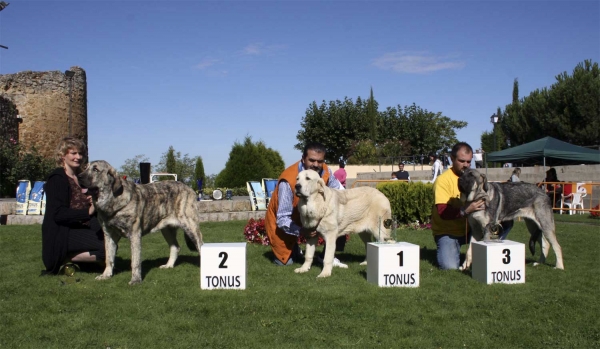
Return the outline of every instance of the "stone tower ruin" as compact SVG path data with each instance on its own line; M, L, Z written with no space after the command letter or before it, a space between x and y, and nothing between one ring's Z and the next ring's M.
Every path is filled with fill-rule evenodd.
M26 150L33 146L45 157L52 158L57 144L61 138L71 135L82 140L87 146L88 142L87 119L87 90L86 73L82 68L75 66L65 72L57 71L38 72L26 71L10 74L0 75L0 95L13 103L17 110L18 130L18 141Z

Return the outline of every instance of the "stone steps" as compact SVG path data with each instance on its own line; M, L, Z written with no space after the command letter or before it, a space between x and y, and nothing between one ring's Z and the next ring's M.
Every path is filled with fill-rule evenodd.
M264 218L266 211L251 211L252 207L249 199L243 200L240 199L236 200L200 201L200 222L216 222L236 220L242 220L246 221L251 218L255 219ZM44 215L15 215L16 207L16 203L14 199L0 201L0 224L5 225L18 225L41 224L43 220Z

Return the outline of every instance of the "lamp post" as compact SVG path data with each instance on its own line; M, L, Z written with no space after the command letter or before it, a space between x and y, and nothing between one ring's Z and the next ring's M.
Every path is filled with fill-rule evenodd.
M499 115L493 114L490 118L490 120L493 125L493 143L494 141L493 147L493 151L496 151L496 140L495 125L498 121L499 119Z
M73 77L75 74L75 72L66 69L65 74L69 79L69 110L68 114L69 126L69 136L72 136L72 85Z

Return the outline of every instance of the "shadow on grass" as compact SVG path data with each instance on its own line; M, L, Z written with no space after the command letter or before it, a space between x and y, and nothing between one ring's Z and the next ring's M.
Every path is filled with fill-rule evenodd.
M433 266L437 268L438 267L437 260L437 250L435 249L430 249L425 246L420 248L420 259L428 262Z
M142 261L142 278L143 280L150 270L157 268L167 263L169 257L162 257L160 258L150 259ZM200 260L198 256L190 255L179 255L176 262L174 267L185 263L200 267ZM130 272L131 268L131 260L128 260L127 268Z

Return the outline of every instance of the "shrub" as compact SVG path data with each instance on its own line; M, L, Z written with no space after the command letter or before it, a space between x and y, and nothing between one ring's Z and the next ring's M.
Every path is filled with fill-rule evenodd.
M597 210L600 210L600 205L598 205L596 206L595 207L591 209L596 211L590 211L590 213L591 217L596 219L600 218L600 211Z
M44 158L33 146L26 152L21 145L8 142L3 142L1 139L2 144L0 146L0 197L16 197L16 187L19 180L23 179L31 181L45 181L47 177L54 167L56 167L53 160Z
M431 216L433 204L433 185L429 183L413 182L385 182L377 185L377 189L381 191L389 200L392 208L392 215L398 222L406 224L417 221L422 222L429 222Z
M251 243L258 243L266 246L270 245L270 243L265 227L264 219L261 218L257 220L251 218L246 225L244 229L244 235L247 241ZM298 238L298 244L302 244L306 243L306 239L302 236ZM319 235L318 245L324 245L324 240ZM346 235L346 239L348 240L350 236Z

